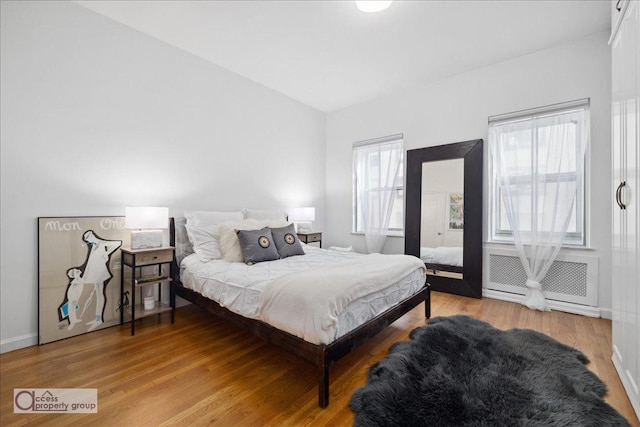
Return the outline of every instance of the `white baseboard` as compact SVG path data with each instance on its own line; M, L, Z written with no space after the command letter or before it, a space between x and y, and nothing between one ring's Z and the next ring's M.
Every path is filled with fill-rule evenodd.
M562 311L574 314L578 314L590 317L602 317L602 311L597 307L588 306L571 303L552 300L547 299L547 303L552 310ZM483 297L485 297L517 303L521 303L524 299L523 295L488 289L483 289Z
M638 398L637 390L634 386L632 381L628 378L625 370L622 365L620 361L620 356L617 350L614 345L614 349L612 357L612 361L619 377L628 396L630 402L637 416L638 420L640 420L640 402Z
M29 334L3 340L0 341L0 353L4 353L35 345L38 343L37 334Z

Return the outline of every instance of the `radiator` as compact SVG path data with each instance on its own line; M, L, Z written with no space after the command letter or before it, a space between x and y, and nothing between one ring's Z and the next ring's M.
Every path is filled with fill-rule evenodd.
M565 254L561 253L552 265L549 271L541 283L543 292L546 299L550 300L596 307L598 303L598 257L575 253ZM525 285L527 278L523 267L515 249L493 248L485 247L484 285L485 289L524 295L527 289Z

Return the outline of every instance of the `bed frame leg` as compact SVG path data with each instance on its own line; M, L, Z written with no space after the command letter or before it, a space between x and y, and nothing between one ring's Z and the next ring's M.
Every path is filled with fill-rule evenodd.
M325 355L321 354L319 359L318 394L318 403L321 408L326 408L329 403L329 367Z
M425 300L425 317L428 319L430 319L431 315L431 309L430 290L430 286L428 283L427 286L429 289L427 294L427 298Z

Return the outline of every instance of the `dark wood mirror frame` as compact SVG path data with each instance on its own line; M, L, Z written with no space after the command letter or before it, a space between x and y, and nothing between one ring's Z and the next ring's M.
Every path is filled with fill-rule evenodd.
M431 284L432 290L478 298L482 298L482 228L483 220L482 209L483 177L483 139L474 140L411 150L407 150L407 165L405 194L406 198L405 221L405 254L420 256L421 215L422 209L422 179L423 163L428 162L462 158L464 162L464 222L462 279L428 275L427 281Z

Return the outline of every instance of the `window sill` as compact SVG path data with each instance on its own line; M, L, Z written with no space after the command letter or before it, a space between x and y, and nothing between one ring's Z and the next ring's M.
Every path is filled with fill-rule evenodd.
M391 233L387 234L387 237L397 237L404 238L404 232L389 232ZM351 235L364 236L365 236L365 233L363 232L351 232Z
M588 251L594 251L597 249L589 246L577 245L571 245L565 244L561 246L561 249L577 250ZM501 241L490 240L482 242L486 245L498 245L516 247L515 242ZM529 244L525 244L525 246L532 246Z

